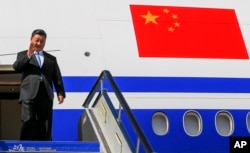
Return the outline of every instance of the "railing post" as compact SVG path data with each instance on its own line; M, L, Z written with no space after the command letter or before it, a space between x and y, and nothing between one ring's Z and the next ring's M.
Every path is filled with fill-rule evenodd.
M121 120L121 113L122 107L120 103L119 104L119 109L117 121L120 122Z
M103 79L101 79L100 88L101 93L103 93Z
M140 140L138 136L137 140L136 151L136 153L139 153L140 144Z

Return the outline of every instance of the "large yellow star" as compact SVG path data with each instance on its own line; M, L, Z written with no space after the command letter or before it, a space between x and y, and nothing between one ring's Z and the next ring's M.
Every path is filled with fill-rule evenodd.
M156 19L157 18L160 16L155 16L150 13L150 10L149 12L148 10L147 15L139 15L142 17L146 19L145 24L147 24L151 22L155 23L156 24L157 24Z

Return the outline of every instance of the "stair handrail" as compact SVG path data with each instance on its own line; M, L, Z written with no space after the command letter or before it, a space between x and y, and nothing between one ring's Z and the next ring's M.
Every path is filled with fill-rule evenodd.
M115 94L120 104L123 108L123 109L127 114L130 121L140 141L144 147L145 151L148 153L152 153L154 152L150 144L145 136L142 131L131 110L129 106L121 92L113 78L113 77L109 71L107 70L103 70L99 76L93 87L88 95L85 100L82 106L86 108L89 108L90 103L92 99L96 93L99 87L102 86L102 82L106 77L109 82L113 91Z

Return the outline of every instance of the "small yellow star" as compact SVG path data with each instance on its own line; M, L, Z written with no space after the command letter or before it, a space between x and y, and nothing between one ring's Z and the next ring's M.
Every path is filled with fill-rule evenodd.
M146 19L145 24L147 24L151 22L155 23L156 24L157 24L156 19L160 16L155 16L150 13L150 10L149 12L148 10L147 15L139 15L142 17Z
M176 22L174 24L175 27L179 27L180 25L180 23Z
M169 14L169 10L167 8L162 11L167 14L168 12Z
M173 14L172 17L173 19L177 19L179 17L175 14Z
M174 30L174 28L170 27L169 26L168 31L173 32Z

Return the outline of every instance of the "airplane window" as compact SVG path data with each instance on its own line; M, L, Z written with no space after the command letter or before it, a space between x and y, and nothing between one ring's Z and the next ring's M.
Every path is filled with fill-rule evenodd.
M200 135L200 134L202 131L202 121L201 117L199 113L195 111L189 111L185 113L183 119L184 129L187 134L191 136L196 136Z
M157 112L153 115L152 120L152 126L154 133L161 136L166 134L168 132L169 126L168 117L166 116L167 115L161 112Z
M246 120L247 127L249 134L250 132L250 111L247 115Z
M221 111L216 114L216 119L215 123L216 129L219 135L220 134L222 136L228 136L232 134L234 130L234 123L232 115L228 112L224 111Z

